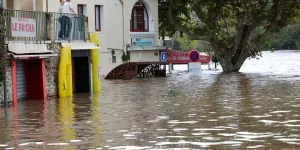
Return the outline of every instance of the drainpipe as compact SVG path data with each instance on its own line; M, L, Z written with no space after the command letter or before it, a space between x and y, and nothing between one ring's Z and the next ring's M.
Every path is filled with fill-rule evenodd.
M125 21L124 16L125 18L124 12L125 14L124 9L124 1L123 0L119 0L122 5L122 19L123 33L123 51L125 48ZM126 51L125 52L126 54Z
M36 0L33 0L33 10L36 11Z
M48 0L46 0L46 11L48 14Z
M6 76L6 72L5 74L5 78L3 83L4 87L4 106L7 107L8 107L8 102L7 89Z

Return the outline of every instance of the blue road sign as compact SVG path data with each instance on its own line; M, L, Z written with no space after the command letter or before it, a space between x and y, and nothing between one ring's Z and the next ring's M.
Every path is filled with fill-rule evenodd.
M167 53L166 52L162 52L161 55L161 60L162 62L166 62L167 60Z
M190 53L190 61L193 62L198 62L200 59L200 55L198 51L194 50L193 49Z

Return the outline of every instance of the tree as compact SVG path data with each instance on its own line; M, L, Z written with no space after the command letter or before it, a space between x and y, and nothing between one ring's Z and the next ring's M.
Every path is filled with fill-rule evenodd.
M159 0L160 22L160 28L162 35L173 35L178 30L186 34L192 40L200 40L207 41L210 45L216 57L219 61L222 67L224 72L238 72L244 62L248 58L254 58L261 54L261 45L269 38L272 33L278 32L297 16L300 8L300 0Z
M300 48L300 20L296 20L292 22L289 25L284 28L278 33L273 34L271 39L264 44L263 46L263 50L271 50L269 49L278 50L299 50Z
M182 35L178 32L177 31L173 37L172 37L174 40L173 49L184 51L192 51L190 50L195 49L201 52L206 52L210 51L210 47L206 42L198 40L190 40L188 36L185 34Z
M4 83L5 79L7 62L6 54L6 50L5 39L6 35L5 18L5 12L1 5L0 7L0 83Z

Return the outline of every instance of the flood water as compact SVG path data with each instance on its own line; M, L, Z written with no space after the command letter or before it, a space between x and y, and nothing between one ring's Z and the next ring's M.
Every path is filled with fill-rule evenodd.
M241 70L242 73L224 74L219 71L209 70L204 66L201 75L193 74L182 71L177 71L166 78L152 78L121 81L102 81L102 92L93 96L87 94L77 95L73 98L59 99L50 99L46 102L40 101L27 101L19 102L17 106L6 109L0 107L0 149L66 149L70 150L75 149L174 149L266 149L300 148L300 51L282 51L273 53L263 52L263 58L259 60L247 60Z

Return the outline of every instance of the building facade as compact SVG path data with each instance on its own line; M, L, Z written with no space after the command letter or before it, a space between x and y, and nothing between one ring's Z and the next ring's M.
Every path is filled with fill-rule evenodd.
M100 72L102 76L106 75L114 68L126 61L136 62L159 61L159 50L164 49L162 43L159 39L159 30L158 7L158 0L83 0L72 0L71 2L76 13L88 16L89 27L89 32L98 32L100 37L101 57L101 70ZM4 5L6 8L10 8L22 10L32 10L41 11L58 12L59 4L60 6L59 0L4 0ZM127 55L126 51L132 51L130 54L130 60L124 59L123 52Z
M100 72L102 76L106 75L114 68L126 61L136 62L155 61L159 61L159 50L163 49L161 46L159 39L159 31L158 8L158 0L84 0L71 0L72 4L75 10L78 14L83 14L89 17L89 32L95 32L99 33L100 39L101 64ZM58 12L59 0L48 0L49 12ZM130 55L130 60L124 59L124 52L125 55ZM128 54L127 51L132 51Z
M3 0L2 3L7 12L7 41L9 54L12 59L12 64L7 71L8 99L15 102L20 99L46 99L47 96L58 96L58 82L59 58L61 50L64 46L70 46L72 50L72 55L73 83L74 91L92 92L92 74L99 76L106 76L110 71L126 62L160 62L159 52L164 48L159 40L158 0L71 0L72 4L77 14L68 16L72 19L71 30L67 39L62 40L60 36L62 28L60 18L62 14L58 13L60 4L58 0ZM96 74L92 67L92 54L91 50L99 46L95 42L91 43L90 34L95 33L99 35L100 59L100 66L96 66L98 69ZM82 77L87 78L86 81L85 89L77 89L76 85L79 85ZM40 92L33 92L35 79L39 80ZM83 63L85 68L84 72L90 72L86 74L75 68L82 68ZM3 89L0 89L0 94L3 95ZM4 101L1 96L0 101ZM38 73L34 71L38 69Z

